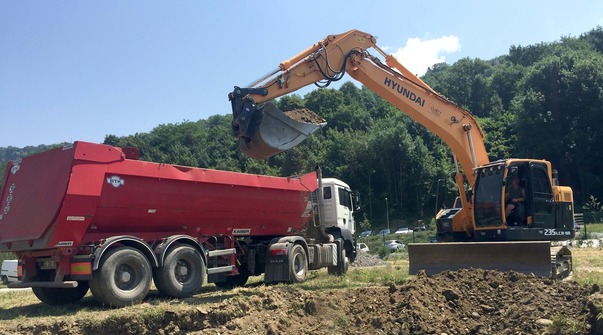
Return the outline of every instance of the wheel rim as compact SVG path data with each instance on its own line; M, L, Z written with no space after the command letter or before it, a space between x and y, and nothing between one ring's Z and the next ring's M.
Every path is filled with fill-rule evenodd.
M295 273L298 277L302 276L305 272L305 260L301 257L303 257L303 255L298 253L299 254L296 254L293 262L293 268Z
M130 290L135 289L138 283L140 276L135 268L128 264L121 264L116 270L114 278L117 287L122 290Z
M192 265L188 262L183 260L179 260L176 264L174 270L174 275L176 279L179 283L184 283L189 279L190 275L190 270Z

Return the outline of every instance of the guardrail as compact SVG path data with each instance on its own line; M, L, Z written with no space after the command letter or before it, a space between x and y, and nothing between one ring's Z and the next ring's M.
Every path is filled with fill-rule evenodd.
M578 224L588 224L603 223L603 211L585 211L581 213L574 213L574 218Z

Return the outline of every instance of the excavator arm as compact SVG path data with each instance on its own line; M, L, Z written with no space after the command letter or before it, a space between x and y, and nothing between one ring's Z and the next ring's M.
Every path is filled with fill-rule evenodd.
M240 147L245 154L253 158L263 159L293 147L327 123L319 117L305 118L301 122L291 118L269 101L297 90L310 84L325 85L340 79L347 73L412 118L440 137L451 149L463 170L468 183L472 187L475 179L473 173L475 167L488 163L488 157L484 143L484 135L477 121L470 113L439 94L406 68L392 55L387 54L377 46L375 36L356 30L352 30L342 34L329 36L295 56L283 62L274 70L243 88L237 86L229 96L233 111L233 132L239 139ZM464 194L464 177L458 172L456 179L460 194ZM377 57L369 53L370 49L374 50L385 59L385 64ZM465 197L461 197L463 202L463 208L469 209L470 205ZM466 214L463 225L468 225Z
M229 96L233 110L233 131L236 137L252 139L256 132L264 130L256 127L262 116L263 103L295 91L308 85L339 80L346 73L373 91L437 135L450 147L466 174L469 184L473 184L472 169L489 162L484 143L484 134L474 117L468 112L437 93L419 78L401 65L395 57L384 52L376 45L376 37L354 29L343 34L329 36L288 60L281 63L278 68L243 88L237 86ZM268 158L277 152L261 152L259 147L256 151L244 150L246 154L255 158ZM378 58L369 53L369 49L374 49L385 58L385 64ZM325 122L316 122L314 128L320 128ZM292 147L281 143L280 148L286 148L280 152ZM274 131L283 132L277 127Z

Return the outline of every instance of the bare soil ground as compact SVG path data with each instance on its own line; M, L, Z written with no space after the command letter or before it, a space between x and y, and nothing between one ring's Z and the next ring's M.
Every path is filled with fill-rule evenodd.
M35 321L21 320L7 320L0 315L0 334L265 334L514 334L544 334L548 328L548 334L598 334L603 332L596 320L603 298L598 285L581 285L573 281L560 282L512 272L506 273L470 269L430 276L420 274L400 285L392 284L358 288L310 290L297 286L280 285L268 286L263 285L231 291L219 291L212 293L211 300L202 293L185 301L187 307L164 310L156 313L123 313L118 310L110 317L92 322L73 313L69 318L50 317ZM87 298L82 302L84 308L94 307L94 300ZM153 302L145 302L141 308L152 308Z

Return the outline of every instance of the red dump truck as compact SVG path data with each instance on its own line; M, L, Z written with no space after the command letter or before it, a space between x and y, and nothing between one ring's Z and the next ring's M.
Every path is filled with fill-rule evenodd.
M18 281L8 287L31 287L36 296L45 303L56 305L78 302L90 289L94 297L105 305L117 307L139 302L147 295L152 281L163 295L182 298L195 294L205 282L224 287L243 286L249 277L263 274L266 282L301 282L306 279L307 271L326 267L330 273L342 275L356 255L353 212L358 199L346 183L330 178L321 179L319 171L288 178L239 173L148 162L138 160L138 150L84 142L76 143L8 163L0 199L0 252L14 252L19 260Z

